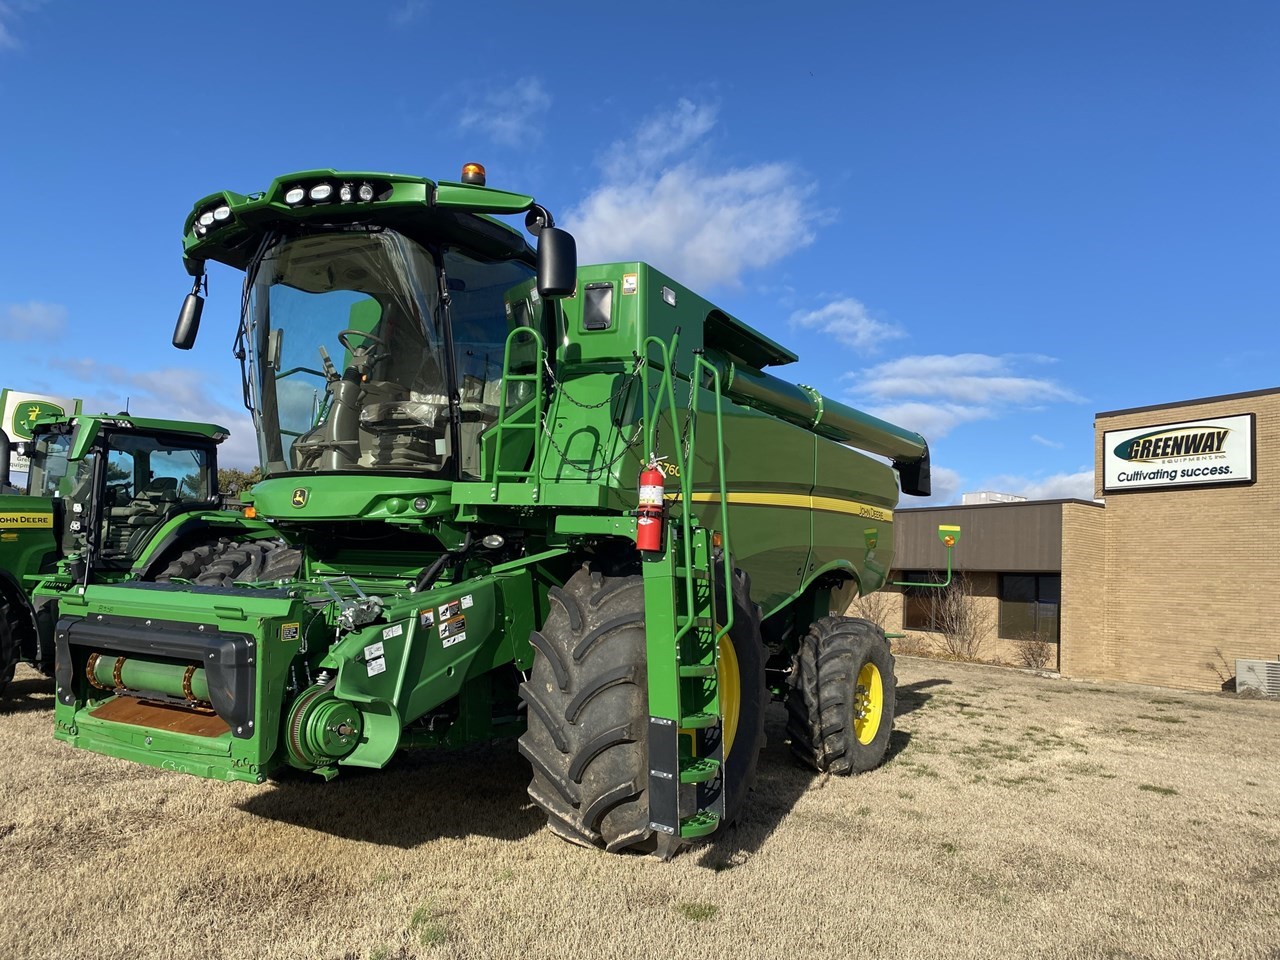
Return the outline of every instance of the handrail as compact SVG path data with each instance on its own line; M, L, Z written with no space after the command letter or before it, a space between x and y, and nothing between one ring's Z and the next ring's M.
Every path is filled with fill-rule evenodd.
M707 360L701 351L696 351L692 381L690 423L690 444L689 459L695 462L696 427L698 416L698 397L703 385L699 373L704 369L710 374L715 406L717 473L719 481L720 509L725 594L727 610L725 622L715 636L716 644L732 629L734 621L734 608L732 586L731 540L730 535L728 502L724 460L723 399L719 369Z
M502 376L493 452L493 466L489 473L493 497L497 496L499 483L503 477L523 477L532 482L534 501L538 499L541 472L544 406L545 402L542 377L546 356L544 340L539 331L529 326L517 326L510 331L504 342ZM513 429L533 429L532 465L528 471L502 470L502 454L505 431ZM534 386L534 404L532 424L513 424L507 422L509 385L513 382L532 382ZM511 374L512 346L517 335L532 335L535 345L534 373L530 374Z
M641 344L645 372L642 389L644 421L646 436L646 450L651 461L656 461L658 451L654 448L657 423L665 390L667 405L672 415L676 473L680 489L682 553L686 572L690 570L692 562L692 529L690 505L692 501L689 476L679 435L674 391L672 361L678 342L679 332L677 328L669 343L653 335L647 336ZM662 359L662 372L655 399L651 405L648 378L650 346L657 345ZM684 624L678 627L673 641L678 644L696 620L694 613L695 596L692 577L686 576L685 581L687 618Z

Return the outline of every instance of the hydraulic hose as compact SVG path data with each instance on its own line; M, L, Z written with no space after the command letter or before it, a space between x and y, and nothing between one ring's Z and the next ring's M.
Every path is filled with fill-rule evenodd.
M468 530L461 545L457 550L444 552L422 573L416 582L414 588L416 592L422 592L429 589L439 577L446 565L461 559L469 552L472 546L473 539L472 532Z

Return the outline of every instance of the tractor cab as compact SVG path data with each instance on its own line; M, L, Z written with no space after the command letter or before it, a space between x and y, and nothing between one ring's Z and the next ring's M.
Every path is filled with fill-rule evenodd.
M209 509L217 505L216 446L228 434L222 427L129 417L76 417L39 424L28 447L30 458L27 495L50 503L53 523L43 529L53 554L78 561L78 570L125 571L132 567L155 529L184 512Z

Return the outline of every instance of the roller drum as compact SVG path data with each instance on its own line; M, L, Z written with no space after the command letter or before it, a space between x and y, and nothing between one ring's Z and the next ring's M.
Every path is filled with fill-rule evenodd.
M206 703L210 700L207 677L203 668L192 665L161 663L134 658L119 657L96 652L89 657L87 671L90 682L97 688L107 690L123 690L130 693L157 693L176 698Z

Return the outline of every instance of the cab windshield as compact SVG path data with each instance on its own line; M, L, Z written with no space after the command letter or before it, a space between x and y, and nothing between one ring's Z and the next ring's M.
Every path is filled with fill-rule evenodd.
M520 261L481 261L447 245L432 251L393 230L323 232L280 240L262 258L249 293L246 321L252 398L264 473L373 470L478 477L480 436L497 418L504 342L513 326L539 326L542 306L534 288L534 269ZM528 392L528 380L516 383Z

